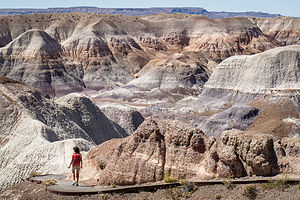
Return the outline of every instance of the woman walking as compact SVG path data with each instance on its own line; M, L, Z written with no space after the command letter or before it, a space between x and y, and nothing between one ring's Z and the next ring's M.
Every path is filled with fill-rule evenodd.
M75 186L78 186L79 178L80 168L82 168L82 154L81 156L79 148L80 147L76 146L74 148L73 146L74 153L72 154L72 158L70 164L68 168L70 168L72 164L73 183L71 184ZM76 176L76 182L75 179L75 174Z

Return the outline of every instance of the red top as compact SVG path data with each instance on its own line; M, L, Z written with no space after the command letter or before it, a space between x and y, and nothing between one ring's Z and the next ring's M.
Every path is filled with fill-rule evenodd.
M72 165L75 167L79 167L80 166L80 162L82 158L81 155L82 154L73 153L72 156L72 162L73 160Z

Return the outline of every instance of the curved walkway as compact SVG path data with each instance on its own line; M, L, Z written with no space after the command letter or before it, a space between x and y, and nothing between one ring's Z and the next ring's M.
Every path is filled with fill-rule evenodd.
M93 186L82 183L79 183L79 186L73 186L70 181L65 180L67 176L59 175L44 175L42 176L38 176L30 178L29 181L34 182L41 183L45 180L54 178L57 182L55 185L49 186L46 189L47 191L58 194L73 195L85 195L92 194L120 192L129 192L143 190L151 190L161 188L167 188L171 186L179 186L180 184L179 182L169 183L156 183L137 185L128 186L106 187L107 188L97 186ZM196 181L192 183L199 186L204 185L220 184L224 184L224 180L230 180L231 183L236 184L262 183L270 181L271 177L265 177L261 178L251 178L229 179L212 180ZM287 182L299 182L300 178L290 178ZM273 176L272 180L279 180L281 179Z

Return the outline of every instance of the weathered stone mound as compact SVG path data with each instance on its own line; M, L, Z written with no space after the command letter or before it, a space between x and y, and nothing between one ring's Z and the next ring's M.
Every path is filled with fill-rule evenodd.
M43 98L40 93L31 87L23 83L4 77L0 77L0 154L1 158L0 169L0 188L17 183L28 176L31 171L38 171L44 173L65 173L68 171L67 166L70 161L70 157L73 145L78 145L84 153L96 145L107 140L112 138L125 136L115 128L116 124L111 122L87 97L81 96L68 96L58 100L56 102Z
M160 120L156 118L148 118L132 135L124 139L116 139L108 141L100 145L89 152L87 156L88 164L87 168L83 172L83 177L95 179L99 179L100 184L133 184L158 181L162 180L166 174L180 178L188 178L201 179L217 177L227 177L232 176L237 177L244 176L261 175L265 176L277 174L279 171L276 155L274 150L272 137L260 134L254 135L248 135L241 131L235 130L224 132L221 141L208 137L200 130L181 122L174 120Z
M300 174L300 138L287 138L287 137L282 139L275 142L274 145L275 150L279 161L278 164L280 168L282 173L289 173Z
M214 118L223 113L216 114L202 121L200 127L209 134L209 130L226 128L230 128L230 123L234 115L225 115L230 112L231 106L240 103L256 107L259 111L257 117L253 118L240 130L245 130L249 132L256 132L270 134L277 139L283 137L299 137L299 127L295 124L286 122L290 118L299 119L299 87L300 89L299 81L300 45L293 45L291 46L281 47L266 51L259 54L248 56L235 56L227 59L218 65L205 85L203 90L198 99L199 105L195 106L201 111L220 112L224 111L222 116L224 125ZM234 114L239 114L235 110Z
M47 59L55 59L59 57L59 55L62 51L60 44L45 32L41 30L36 29L32 29L23 33L16 38L8 44L2 49L1 54L5 57L9 57L12 59L18 59L29 60L36 59L34 60Z
M79 125L86 133L88 133L92 140L97 144L99 144L112 138L119 137L125 137L129 135L127 133L120 130L120 126L116 123L114 123L110 120L107 117L94 103L92 103L90 99L84 96L75 94L70 94L55 100L55 101L60 109L70 118L68 121L72 121Z
M271 38L267 38L260 29L249 20L242 18L234 18L222 19L215 21L208 20L206 21L200 18L196 18L195 21L194 31L192 36L190 40L190 45L184 49L186 50L201 51L208 52L211 59L219 62L233 55L252 54L261 52L265 50L280 46L280 44L275 40ZM207 27L210 27L208 31Z
M87 157L90 161L89 166L94 169L98 170L98 176L102 184L132 184L157 181L162 180L165 174L170 173L181 177L189 175L196 176L198 172L202 170L201 176L211 176L209 169L199 168L199 163L205 160L207 147L205 144L207 137L200 131L181 123L169 121L160 121L157 119L147 119L132 135L123 140L113 140L106 142L92 150ZM106 167L102 170L99 169L102 163L106 163Z

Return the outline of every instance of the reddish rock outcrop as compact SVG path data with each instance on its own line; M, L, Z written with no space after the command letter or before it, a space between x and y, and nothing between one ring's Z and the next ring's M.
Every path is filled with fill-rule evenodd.
M273 146L273 141L271 137L266 135L246 135L243 131L234 130L223 132L221 141L205 136L201 130L192 127L182 122L167 120L160 120L156 118L148 118L132 135L124 139L112 140L106 142L91 150L87 156L87 166L83 171L83 177L87 178L98 179L100 184L132 184L161 181L166 173L179 178L196 179L203 179L217 177L235 177L259 175L276 175L279 171L276 155Z
M168 121L160 121L155 118L149 118L132 135L122 140L111 140L106 142L90 151L87 157L89 163L87 169L87 173L92 170L97 172L96 177L100 179L100 184L132 184L158 181L163 179L164 175L168 173L173 176L177 176L181 178L186 177L210 177L214 176L209 167L205 168L198 163L204 162L209 155L207 149L206 142L208 138L199 130L193 128L184 123ZM104 162L106 166L104 169L100 169Z

